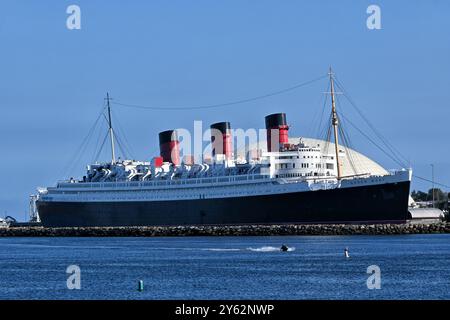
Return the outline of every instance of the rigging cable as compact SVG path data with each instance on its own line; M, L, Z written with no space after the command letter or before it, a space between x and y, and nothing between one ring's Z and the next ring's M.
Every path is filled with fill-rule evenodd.
M126 159L130 159L128 152L127 153L124 147L123 143L120 137L115 133L114 132L114 136L121 152L123 157Z
M366 138L379 149L392 160L396 163L402 167L404 165L400 162L398 162L398 160L390 154L387 152L372 139L354 124L348 119L345 115L341 114L342 118L346 120L346 122L350 124L353 127L361 134Z
M350 145L349 137L348 136L344 130L342 123L342 121L340 126L338 126L340 135L342 139L344 148L349 162L354 175L358 174L357 173L357 170L355 166L355 161L354 163L353 154L350 152L352 151ZM340 120L338 112L337 114L338 120Z
M99 150L98 151L97 156L96 154L94 162L97 162L101 152L102 151L105 144L107 140L109 133L110 132L107 132L104 138Z
M346 129L347 127L344 120L340 118L340 115L343 114L343 109L339 96L337 96L336 101L336 103L338 107L337 116L339 124L340 122L339 128L340 134L342 138L344 147L347 155L348 156L348 160L355 175L358 174L357 171L356 162L354 156L353 158L354 153L353 144L349 135Z
M328 101L328 94L325 94L324 102L323 103L322 110L319 122L317 134L316 136L319 136L320 129L322 125L323 119L325 113L326 107L326 105ZM325 92L329 92L330 90L330 84L329 82L327 88Z
M100 155L103 150L107 136L109 135L109 130L106 130L107 132L106 136L102 141L101 145L99 147L99 143L101 136L102 138L102 132L100 129L99 134L99 136L94 151L94 161L92 162L97 162ZM109 128L109 121L105 113L103 111L103 116L104 122L102 122L102 124L106 123L106 124ZM115 138L115 136L114 131L112 131L114 135Z
M322 108L315 108L315 111L313 116L310 122L310 125L308 131L308 136L312 137L313 136L317 136L317 134L320 128L322 123L325 110L328 96L326 95L321 95L319 100L318 98L318 104L314 104L319 106L322 105ZM328 87L326 91L329 91ZM317 122L319 124L316 126ZM329 88L329 83L328 86Z
M304 82L303 82L290 87L273 92L250 98L243 99L229 102L207 105L193 106L168 106L164 107L160 106L149 106L130 104L114 101L110 102L120 106L134 108L153 110L171 111L178 110L189 110L204 109L217 108L236 105L239 104L246 103L267 98L273 96L278 95L300 88L318 81L328 77L328 75L326 75Z
M133 148L129 141L121 124L118 118L112 110L112 115L114 122L118 125L115 127L119 130L115 131L114 132L118 139L120 139L122 144L123 145L126 152L131 158L134 158L135 153Z
M393 157L397 160L394 160L390 155L389 157L402 167L409 167L405 164L410 162L409 161L379 132L362 113L360 109L356 105L344 88L342 84L339 80L335 78L336 81L339 88L343 93L344 96L355 109L358 113L381 141L391 152ZM429 179L421 177L422 176L412 175L417 179L432 183L433 181ZM450 186L442 183L434 182L435 184L446 188L450 188ZM375 144L373 140L369 139L366 135L366 137L386 154L387 154L382 148ZM359 131L363 134L360 129L356 128L354 124L350 123ZM346 118L347 122L350 121Z
M408 160L391 144L390 144L388 140L382 136L380 132L375 128L367 118L356 105L353 100L350 96L346 91L342 84L339 80L335 78L338 87L342 92L344 96L349 102L351 106L355 109L360 116L374 133L387 148L392 154L392 156L396 158L396 162L403 167L407 167Z
M104 132L105 121L104 123L103 120L99 126L98 134L97 137L96 142L93 149L92 160L91 162L94 163L96 162L96 158L97 150L99 150L104 133L106 130L106 128Z
M89 141L94 133L96 128L103 113L104 107L103 105L102 108L98 116L89 130L88 133L82 141L81 143L71 158L72 159L68 164L63 170L65 174L69 173L74 169L75 165L84 153L89 143Z
M348 123L367 139L387 156L392 160L398 164L398 165L403 166L403 164L399 162L398 161L397 159L387 152L372 139L360 129L344 115L345 114L340 113L341 118L346 120L345 121ZM433 183L433 181L429 179L421 177L422 176L413 175L413 177L417 178L417 179L432 183ZM450 189L450 186L439 182L434 181L434 184L443 187Z
M325 144L323 153L328 156L329 152L330 143L331 139L331 126L329 125L327 126L325 126L324 129L327 129L326 136L325 134L322 136L326 137L324 138ZM322 166L326 167L326 161L324 157ZM330 113L329 119L329 123L331 123L332 114Z
M441 183L425 178L415 175L412 176L414 177L421 180L428 182L433 183L436 185L437 185L450 189L450 186L448 185L444 185L446 184Z
M117 125L118 130L113 130L113 135L118 146L121 152L122 157L126 159L129 156L133 157L133 152L130 152L129 144L127 139L120 124L120 123L113 113L111 114ZM99 149L98 147L100 140L102 136L100 130L98 139L94 151L94 159L93 163L97 161L105 145L106 137L101 144ZM104 112L102 114L105 122L101 122L108 124L109 120ZM125 138L125 144L122 139L122 135Z

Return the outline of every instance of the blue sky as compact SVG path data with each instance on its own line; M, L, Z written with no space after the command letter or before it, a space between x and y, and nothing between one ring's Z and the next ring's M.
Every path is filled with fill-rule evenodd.
M450 185L450 150L448 140L450 105L450 3L446 0L424 1L300 1L250 0L204 1L131 1L125 1L1 1L0 9L0 135L0 216L6 213L24 220L28 209L28 196L39 186L48 186L69 175L81 176L85 165L92 160L94 151L88 149L68 173L66 169L73 155L99 113L107 90L117 102L161 106L172 105L190 106L220 103L264 94L324 75L330 64L353 99L372 123L410 162L417 175L430 177L430 162L435 164L436 179ZM322 106L321 102L327 85L325 80L294 91L255 102L217 109L176 111L147 111L114 106L114 114L125 132L135 158L148 159L158 153L157 132L176 127L191 128L195 119L206 123L229 120L234 128L264 127L264 116L272 112L285 111L292 126L290 134L307 136L314 132L314 117ZM399 167L356 132L352 137L353 146L388 168ZM372 3L381 7L382 30L370 30L366 28L367 8ZM81 7L81 30L68 30L66 9L71 3ZM343 101L343 110L356 123L362 122ZM414 181L413 188L429 189L429 183Z

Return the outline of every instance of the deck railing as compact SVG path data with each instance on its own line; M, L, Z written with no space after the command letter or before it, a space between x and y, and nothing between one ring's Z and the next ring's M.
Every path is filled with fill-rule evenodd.
M219 183L243 182L247 181L264 180L270 180L270 175L252 174L247 175L238 175L226 177L214 177L192 178L183 179L163 180L156 179L153 181L129 181L117 182L113 181L107 182L81 182L59 181L57 184L57 188L113 188L136 187L146 187L169 186L198 185L213 185Z

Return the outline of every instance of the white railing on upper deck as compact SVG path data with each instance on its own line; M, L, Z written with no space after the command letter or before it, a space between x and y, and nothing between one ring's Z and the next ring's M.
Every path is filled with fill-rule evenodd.
M167 180L158 179L147 181L125 181L117 182L113 181L107 182L79 182L59 181L57 184L57 188L109 188L138 187L147 187L170 186L202 185L213 185L219 183L226 183L262 180L272 180L269 175L253 174L249 174L247 175L241 175L213 177L179 179Z

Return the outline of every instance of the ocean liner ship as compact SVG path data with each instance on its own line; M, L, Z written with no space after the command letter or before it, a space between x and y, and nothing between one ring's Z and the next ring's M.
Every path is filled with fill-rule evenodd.
M114 150L114 136L108 96L107 103L108 119L112 158L110 162L92 164L87 167L87 174L80 180L72 179L60 182L54 187L41 188L36 198L36 207L43 226L54 227L91 226L126 226L254 224L317 223L401 223L407 219L409 192L412 173L411 169L402 169L381 174L369 172L360 174L348 175L342 173L342 162L346 155L338 143L339 118L336 111L334 77L330 71L331 106L330 129L335 140L331 152L300 139L295 143L290 143L288 135L289 128L284 112L265 116L265 125L267 132L267 152L263 152L256 157L248 157L246 162L237 161L233 155L230 122L220 122L210 126L220 134L212 136L212 160L204 163L193 163L180 160L179 144L176 129L159 133L160 155L150 161L116 160Z

